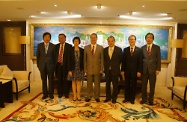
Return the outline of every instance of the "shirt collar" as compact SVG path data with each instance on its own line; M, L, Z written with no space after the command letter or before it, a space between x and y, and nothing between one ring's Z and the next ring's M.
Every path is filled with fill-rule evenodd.
M113 47L110 47L108 48L114 50L114 45Z
M45 43L44 41L44 45L49 45L49 43Z
M147 43L147 47L150 46L150 48L151 48L153 44L152 43L148 45Z

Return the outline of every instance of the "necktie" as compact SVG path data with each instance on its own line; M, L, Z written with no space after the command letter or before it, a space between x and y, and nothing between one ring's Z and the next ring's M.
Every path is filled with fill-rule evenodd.
M133 54L133 48L130 48L130 53L132 57Z
M45 52L47 55L48 48L48 44L45 44Z
M61 47L58 58L58 63L62 63L63 59L62 61L63 56L62 58L63 50L63 45L61 45Z
M92 50L92 55L94 55L94 47L93 45L91 52Z
M110 60L112 57L112 55L113 51L111 47L109 50L109 54Z
M150 48L150 46L148 46L147 53L148 51L148 56L150 56L150 51L151 53Z

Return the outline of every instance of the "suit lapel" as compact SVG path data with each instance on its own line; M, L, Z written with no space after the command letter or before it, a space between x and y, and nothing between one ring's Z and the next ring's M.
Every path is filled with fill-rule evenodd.
M98 51L98 45L96 43L95 51L94 55L97 55Z
M90 56L91 54L92 56L91 45L92 44L88 45L88 50L90 51L88 51Z
M134 55L135 55L137 51L137 47L135 45L135 48L133 54Z
M148 56L149 58L148 53L147 47L148 49L147 45L146 45L143 50L146 54L147 58Z
M114 48L111 59L110 59L110 55L109 58L110 60L112 60L114 56L116 51L116 47L114 45Z
M108 46L106 49L106 52L105 52L108 59L110 60L109 51L108 52L109 48Z
M45 43L43 41L42 48L43 51L45 55L46 54L45 49ZM48 52L48 51L47 50L47 52Z
M127 49L127 52L128 56L131 56L130 49L130 45Z

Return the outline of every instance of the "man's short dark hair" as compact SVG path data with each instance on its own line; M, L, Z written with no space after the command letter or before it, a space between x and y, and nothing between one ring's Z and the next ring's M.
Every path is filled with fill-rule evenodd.
M97 34L95 33L93 33L89 36L92 37L90 36L95 35L97 39Z
M48 35L50 36L50 40L51 38L51 34L49 32L45 32L43 35L43 40L45 36Z
M106 39L108 40L109 38L113 38L114 42L115 40L114 36L110 36Z
M130 37L134 37L136 41L136 36L135 35L131 35L128 37L128 41Z
M145 39L146 39L148 35L152 35L153 41L154 39L154 34L152 33L148 33L145 35Z
M58 37L63 36L66 38L66 35L64 33L60 33L58 36Z

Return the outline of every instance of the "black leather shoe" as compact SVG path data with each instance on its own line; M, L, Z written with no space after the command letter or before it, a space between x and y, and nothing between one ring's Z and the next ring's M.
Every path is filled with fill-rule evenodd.
M105 99L104 102L105 103L110 101L110 99Z
M130 100L124 100L121 102L125 103L129 101Z
M112 100L112 103L115 104L116 102L116 100Z
M42 98L42 99L46 99L48 96L47 95L43 95Z
M54 99L54 96L52 95L50 95L50 99Z
M96 102L100 102L100 99L96 99L95 98Z
M87 98L85 101L86 102L90 102L88 101L92 100Z
M134 101L130 101L131 104L134 104Z
M153 102L149 102L149 105L152 106L155 104Z
M73 99L74 103L76 100L77 99Z
M62 94L60 94L59 93L58 98L62 98Z
M81 101L81 99L78 99L76 100Z
M140 103L141 104L145 104L147 102L142 100Z

